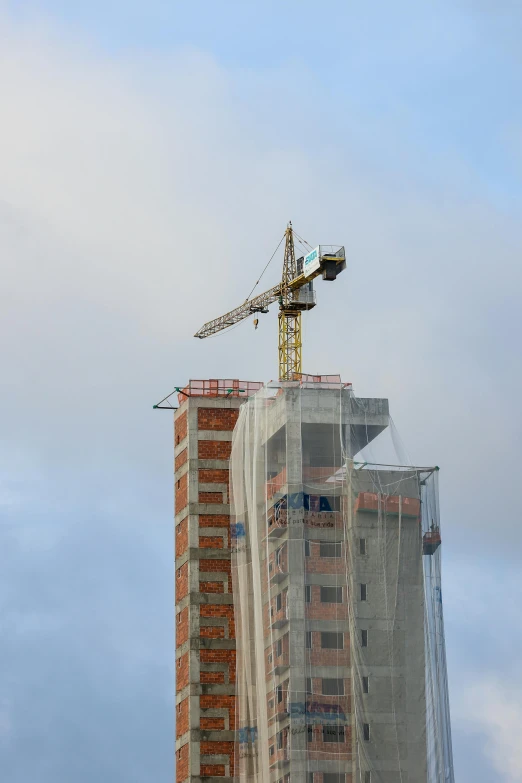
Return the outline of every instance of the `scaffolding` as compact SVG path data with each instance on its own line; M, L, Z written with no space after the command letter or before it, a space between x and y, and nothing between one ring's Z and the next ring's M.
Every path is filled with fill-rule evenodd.
M272 783L454 783L441 592L441 545L437 481L438 469L378 464L366 460L365 451L389 427L387 400L356 398L351 387L335 377L271 384L260 389L242 406L233 437L231 464L232 516L232 567L237 653L236 775L241 782Z

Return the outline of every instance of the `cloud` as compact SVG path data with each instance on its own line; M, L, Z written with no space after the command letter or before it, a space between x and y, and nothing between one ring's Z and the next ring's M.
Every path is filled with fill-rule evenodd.
M485 753L505 783L517 783L522 780L522 751L519 734L522 723L522 684L511 680L509 685L494 677L485 676L468 689L463 709L466 715L464 722L469 731L480 733L483 739Z
M370 78L368 38L358 45L366 60L338 61L329 93L320 74L301 55L279 60L276 67L232 65L194 46L170 51L103 53L86 37L38 20L16 25L5 13L1 16L0 88L3 98L0 187L2 406L3 415L0 463L7 477L2 489L1 621L9 639L0 656L7 683L6 783L102 779L140 781L170 776L172 701L172 433L169 415L152 410L152 404L190 377L237 377L266 381L276 374L276 317L266 316L255 333L250 323L210 341L195 342L191 335L205 321L242 302L276 245L289 218L309 242L345 242L349 267L335 286L318 283L318 308L305 318L305 370L343 373L361 395L389 396L394 419L415 461L440 464L444 536L449 574L459 591L445 590L450 654L461 643L460 628L468 615L461 559L481 556L482 569L493 575L483 593L499 594L489 553L502 565L521 558L516 496L520 439L518 356L521 234L518 221L458 146L435 143L418 112L412 81L401 81L404 66L413 71L406 52L388 80L381 73L395 56L389 49L383 67ZM458 34L452 34L452 56L436 55L437 36L430 40L434 66L450 69L459 50ZM428 91L430 67L409 77ZM262 281L268 288L277 278L279 257ZM466 648L479 671L481 651L471 644ZM496 710L504 696L492 688L489 696ZM474 706L463 698L463 725Z
M520 724L517 714L522 708L522 684L517 653L522 643L521 608L517 601L509 601L509 596L518 596L522 589L522 581L517 563L510 564L502 558L492 536L489 554L469 556L465 551L445 552L444 586L445 622L456 779L465 783L519 780L515 762L518 742L508 723L513 717L515 726ZM502 674L499 674L499 661L502 661Z

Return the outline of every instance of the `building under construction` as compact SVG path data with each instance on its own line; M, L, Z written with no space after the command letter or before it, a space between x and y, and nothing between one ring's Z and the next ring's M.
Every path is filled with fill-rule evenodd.
M177 391L179 407L175 411L176 689L176 783L231 780L264 783L454 783L453 771L440 580L441 541L437 485L438 468L389 465L368 457L391 423L387 399L361 398L337 376L306 376L300 370L300 353L290 343L301 330L295 319L289 331L284 321L296 297L314 299L311 285L296 287L286 300L281 286L271 289L272 302L279 298L280 314L280 381L268 384L228 380L192 381ZM325 259L343 269L344 250ZM294 268L289 281L303 274ZM254 313L267 302L251 306Z

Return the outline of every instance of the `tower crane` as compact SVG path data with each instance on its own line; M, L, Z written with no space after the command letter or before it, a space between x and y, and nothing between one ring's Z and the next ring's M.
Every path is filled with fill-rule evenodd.
M302 373L302 347L301 316L302 312L312 309L316 304L313 280L321 274L323 280L332 281L346 268L345 250L343 246L319 246L310 250L309 254L295 259L294 231L290 221L284 234L285 244L282 278L280 283L261 294L248 299L238 307L219 317L203 325L194 336L203 339L236 324L252 314L267 313L270 305L277 301L279 305L279 334L278 347L280 380L296 380Z

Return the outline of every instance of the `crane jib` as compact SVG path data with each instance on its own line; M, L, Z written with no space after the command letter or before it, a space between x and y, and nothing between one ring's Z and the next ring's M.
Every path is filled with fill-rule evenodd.
M285 231L286 239L282 279L280 283L262 294L247 300L240 306L203 325L194 336L202 339L229 328L253 314L260 313L267 313L270 305L279 300L279 379L290 379L302 371L301 364L301 311L314 308L316 302L312 281L321 274L324 280L333 280L346 268L345 250L343 246L320 245L310 250L307 254L296 261L295 257L293 228L290 223Z

